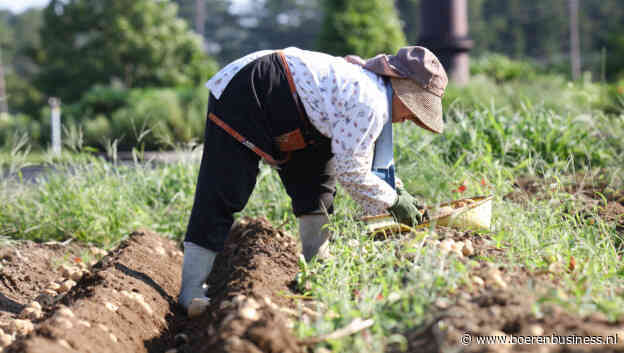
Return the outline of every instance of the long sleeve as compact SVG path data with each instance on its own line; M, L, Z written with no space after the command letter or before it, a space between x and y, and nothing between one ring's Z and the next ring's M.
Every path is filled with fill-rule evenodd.
M356 202L362 207L365 214L373 215L385 212L396 201L397 195L393 188L371 172L375 142L381 133L384 124L390 119L388 115L389 109L385 84L382 77L365 70L358 65L350 64L342 58L334 57L325 54L300 50L289 47L286 51L288 63L294 78L296 88L312 124L323 134L332 139L332 149L336 162L336 176L339 182Z

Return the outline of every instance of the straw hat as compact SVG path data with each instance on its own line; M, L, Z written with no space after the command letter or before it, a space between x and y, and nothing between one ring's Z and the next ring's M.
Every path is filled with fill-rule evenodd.
M442 133L444 126L442 115L442 97L448 82L446 72L436 56L428 49L418 46L402 47L395 55L381 54L365 61L355 56L345 58L350 62L362 65L363 67L380 75L390 77L393 89L400 100L414 115L416 124L435 133Z

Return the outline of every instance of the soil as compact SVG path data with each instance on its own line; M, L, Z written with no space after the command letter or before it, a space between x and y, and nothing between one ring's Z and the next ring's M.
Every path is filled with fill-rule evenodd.
M606 182L607 177L600 171L589 173L580 173L565 177L561 180L550 178L540 178L533 176L521 176L516 179L513 186L514 190L506 195L505 198L514 201L524 201L532 198L543 199L547 197L550 191L563 191L573 195L583 195L591 199L600 200L604 197L607 201L624 204L624 190L618 181Z
M225 250L216 258L215 267L208 280L209 288L207 293L212 300L207 314L196 320L178 322L173 332L184 334L191 338L189 342L178 347L179 352L279 353L294 353L302 351L290 329L287 317L274 308L295 308L295 302L287 296L293 294L290 289L298 270L297 244L293 237L273 228L265 218L256 219L244 218L235 224L225 245Z
M513 191L504 196L504 199L526 205L531 199L539 200L550 199L550 193L554 191L566 193L572 201L572 205L565 208L566 213L589 222L595 222L597 217L615 225L616 231L620 234L624 234L624 187L611 185L604 180L606 176L599 174L577 174L566 178L566 180L560 181L553 179L541 179L530 176L524 176L516 179Z
M624 352L624 317L611 322L602 314L596 313L583 317L568 312L556 304L557 298L566 301L565 293L556 290L561 271L574 271L574 264L554 266L547 272L531 272L525 268L499 267L478 259L485 257L503 262L504 252L496 247L490 237L470 232L463 232L439 226L436 231L439 241L449 238L459 242L470 239L475 249L474 253L461 261L477 260L479 265L471 269L470 277L471 281L460 287L450 299L441 299L435 302L429 313L430 319L420 327L404 334L408 341L408 352L577 352ZM604 339L618 337L617 345L552 344L551 345L503 344L477 345L476 336L497 336L501 337L505 335L509 338L523 336L600 336ZM465 333L471 337L473 343L463 346L460 340ZM502 281L498 282L494 280L494 273L498 273ZM390 352L399 352L398 347L393 347ZM474 279L479 278L483 283Z
M36 330L24 338L18 340L6 350L12 352L146 352L145 342L160 335L168 324L165 318L173 313L175 305L174 296L179 288L182 253L173 242L148 231L140 231L130 235L128 239L94 266L89 273L82 277L72 289L54 305L46 309L44 319L34 321Z
M208 281L208 295L212 300L208 311L200 317L191 320L176 302L176 297L179 292L183 254L175 242L148 231L139 231L132 234L117 248L92 267L68 293L55 297L59 301L43 307L43 317L32 320L35 329L29 334L20 336L10 324L19 314L27 303L32 302L49 283L51 278L63 277L50 264L49 259L69 253L67 249L27 243L16 247L3 249L5 256L2 295L3 300L2 314L5 319L4 332L19 336L5 351L10 353L67 352L167 352L174 348L178 352L273 352L295 353L303 351L289 328L292 324L283 312L298 315L296 303L288 295L298 269L297 245L292 237L272 227L266 219L246 219L235 224L223 252L217 257L215 268ZM21 254L29 250L28 261L15 254ZM71 258L78 253L69 251Z
M266 219L243 218L233 226L224 251L216 258L215 269L208 280L207 294L212 299L208 311L192 320L176 303L183 257L177 243L149 231L137 231L88 270L71 290L43 309L43 317L32 320L35 330L20 337L4 351L11 353L68 352L113 352L118 353L161 352L296 353L309 351L292 334L292 322L314 314L300 301L292 290L298 269L298 252L295 238L271 226ZM413 331L403 333L408 339L408 352L588 352L607 352L624 351L624 318L609 322L601 313L583 317L567 313L552 301L535 304L558 293L556 288L561 271L574 271L574 264L566 264L541 273L532 272L524 268L494 267L485 258L504 263L505 253L486 235L437 227L438 242L450 238L457 242L470 240L475 250L460 260L479 263L471 269L470 280L447 298L440 298L430 309L427 323ZM28 303L32 302L50 282L63 277L57 268L60 263L74 261L86 248L28 243L2 249L1 314L4 332L15 334L11 323ZM480 335L550 335L605 336L619 334L619 346L543 345L459 345L463 333L469 333L473 339ZM390 347L389 352L399 352L398 347ZM494 273L499 273L500 281L494 280Z
M35 300L43 288L46 288L53 279L61 278L58 268L61 264L88 261L80 257L89 249L84 246L54 242L44 244L40 244L29 241L25 241L14 245L0 248L0 327L7 327L10 321L18 317L19 313L31 302Z

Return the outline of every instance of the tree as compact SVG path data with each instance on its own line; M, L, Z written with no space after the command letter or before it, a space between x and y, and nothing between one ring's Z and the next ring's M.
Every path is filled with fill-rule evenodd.
M407 42L411 45L416 45L419 39L421 27L420 29L421 22L420 19L420 0L396 0L395 4L402 26Z
M399 47L405 45L405 39L393 2L389 0L324 0L324 19L320 37L320 49L329 53L336 55L356 54L365 58L381 53L387 53L394 54Z
M100 84L120 83L129 88L153 86L157 87L187 85L197 85L213 73L217 66L202 51L201 39L190 31L185 21L176 17L177 6L165 0L111 0L104 2L97 0L52 0L44 12L44 25L41 31L41 50L37 57L42 69L36 80L37 86L46 94L60 97L65 102L74 102L93 85Z
M206 14L204 28L207 50L218 59L221 64L225 64L233 60L251 52L264 49L276 49L291 46L295 46L306 49L316 49L318 36L320 29L322 15L321 0L268 0L258 1L202 0ZM174 0L180 7L179 15L190 22L196 23L196 0Z

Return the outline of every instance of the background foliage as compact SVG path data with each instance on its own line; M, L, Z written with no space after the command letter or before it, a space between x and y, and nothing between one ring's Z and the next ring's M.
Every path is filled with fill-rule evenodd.
M41 46L37 57L41 72L34 78L39 89L68 103L75 102L93 85L117 82L128 88L143 87L193 86L208 78L216 68L202 53L201 39L188 30L186 22L176 17L177 7L166 1L136 0L116 0L104 2L87 0L74 0L67 2L52 0L43 13L44 22L41 34Z
M342 0L338 1L327 0L323 1L325 16L319 42L319 50L341 56L352 54L356 54L365 58L372 57L380 53L395 53L400 47L405 45L405 37L401 29L399 20L393 4L388 1L364 0Z
M113 140L124 150L138 142L145 148L169 148L174 144L201 140L205 109L206 91L200 86L219 66L254 50L295 46L306 49L327 51L335 55L356 54L367 58L381 52L393 52L400 45L418 43L420 29L420 0L373 1L269 0L201 0L207 14L202 24L196 23L197 0L111 0L106 7L94 0L53 1L44 10L32 9L19 14L0 11L0 61L4 65L10 115L1 117L0 146L8 145L26 133L35 149L45 148L49 140L49 121L48 96L60 96L63 101L63 120L66 131L81 135L85 145L104 150ZM447 94L450 98L462 98L461 103L508 105L520 107L528 100L559 112L564 108L550 95L542 95L534 88L560 90L571 99L565 108L574 115L588 107L608 113L620 113L622 105L624 48L624 3L617 0L580 0L580 27L583 71L587 71L581 82L569 83L569 45L568 0L554 0L544 3L521 1L469 0L470 35L474 40L471 65L473 84L470 90L451 86ZM204 41L191 31L201 25L205 33ZM514 86L500 86L511 81L517 82ZM605 81L610 85L595 84Z

